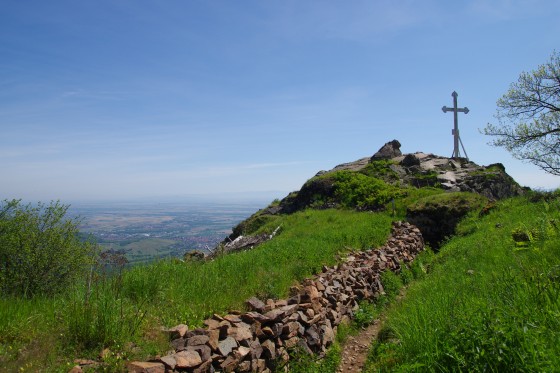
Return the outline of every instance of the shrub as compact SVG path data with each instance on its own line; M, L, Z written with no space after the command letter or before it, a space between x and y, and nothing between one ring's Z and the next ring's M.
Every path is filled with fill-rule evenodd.
M379 179L359 173L344 171L338 171L334 176L335 197L344 207L356 207L360 209L377 209L382 208L384 204L400 194L397 188L390 185Z
M368 176L382 179L388 182L395 182L399 180L399 174L390 167L396 163L391 160L378 160L376 161L370 161L366 167L359 172Z
M0 204L0 294L31 297L38 294L47 295L52 295L64 289L83 273L87 264L92 257L93 247L90 243L80 241L78 234L78 220L64 219L69 205L63 205L58 202L52 202L48 205L39 202L36 206L30 204L24 205L19 200L5 201Z

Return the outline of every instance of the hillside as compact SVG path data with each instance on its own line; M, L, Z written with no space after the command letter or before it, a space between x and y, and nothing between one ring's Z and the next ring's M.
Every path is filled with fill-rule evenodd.
M504 166L500 162L482 167L464 158L454 159L420 152L408 154L401 154L399 141L394 140L385 144L372 156L339 165L328 171L320 171L305 183L300 190L291 193L280 201L276 201L265 208L260 210L233 228L233 233L215 250L219 252L240 250L255 246L269 239L273 231L263 231L262 227L282 216L307 209L351 208L360 211L381 211L403 209L409 220L420 227L427 241L433 246L437 246L443 238L452 234L455 226L462 216L472 209L489 202L521 195L525 192L514 179L505 172ZM442 195L435 198L426 195ZM421 195L427 199L418 199Z
M429 299L430 288L446 288L448 300L458 291L467 272L471 294L476 287L491 289L494 283L507 288L508 283L495 280L514 263L521 263L530 280L535 273L544 291L528 295L545 305L548 315L558 315L556 277L557 255L552 255L558 238L558 195L534 193L520 188L499 164L481 167L464 159L456 160L424 153L402 154L393 140L372 156L341 165L313 176L300 190L270 204L234 228L234 232L205 261L195 254L182 260L164 260L148 265L129 268L120 267L118 258L106 257L91 275L55 297L0 297L0 364L8 371L67 371L76 364L83 371L123 371L131 361L146 361L135 365L141 371L149 366L164 371L246 371L252 369L265 372L287 365L292 372L335 372L340 358L340 346L355 324L346 325L351 318L358 327L372 321L394 298L403 284L410 284L411 304ZM400 313L398 303L389 315L388 327L372 351L369 370L406 368L419 357L400 349L396 339L413 346L416 341L407 337L418 332L404 329L413 312L428 324L417 323L416 328L433 328L431 321L453 327L448 314L434 306ZM549 344L560 336L557 325L547 316L530 322L539 325L531 341L546 347L542 365L533 359L531 366L551 366L555 349ZM478 321L489 320L457 305L454 311L469 316L463 320L475 322L472 329L449 329L454 339L446 345L456 349L458 340L477 348ZM425 366L445 371L445 363L460 369L478 370L477 355L464 364L470 351L456 351L454 362L425 351ZM480 361L502 357L494 350L486 349L488 356ZM498 296L491 304L501 307L509 301ZM527 303L520 302L513 309L524 315ZM456 272L459 282L449 281L445 273ZM418 245L425 240L439 255ZM498 328L518 328L512 320ZM480 309L484 300L477 298L471 302ZM540 267L547 269L545 278L535 272ZM398 221L413 221L421 230ZM301 355L301 349L318 355ZM528 256L531 260L520 262L520 256ZM413 290L412 286L423 288L424 293ZM507 279L519 278L513 271ZM545 324L551 332L540 332ZM544 301L539 294L549 294Z
M481 215L477 213L471 214L458 225L456 235L448 240L428 266L426 279L414 282L406 290L406 296L390 308L386 316L386 321L376 340L372 341L367 372L390 371L479 371L556 372L560 363L560 258L558 249L560 245L560 193L530 193L526 196L503 200L495 204L493 209Z

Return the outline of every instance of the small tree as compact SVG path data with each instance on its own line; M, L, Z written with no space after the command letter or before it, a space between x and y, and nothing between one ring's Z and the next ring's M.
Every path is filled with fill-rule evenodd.
M81 241L78 235L78 220L64 218L69 206L54 202L47 205L40 203L35 206L30 204L23 205L17 200L0 202L0 294L32 297L39 294L50 295L60 292L68 286L83 273L92 258L94 246L87 242Z
M494 146L503 147L518 159L529 161L549 173L560 176L560 55L554 51L549 62L540 66L535 71L522 73L517 82L512 84L509 90L497 103L498 108L495 116L500 124L495 125L488 123L483 132L484 134L497 137L489 144Z

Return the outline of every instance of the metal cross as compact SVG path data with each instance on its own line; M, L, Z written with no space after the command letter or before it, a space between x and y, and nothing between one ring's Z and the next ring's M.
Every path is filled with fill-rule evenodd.
M449 111L454 111L454 129L452 130L452 134L454 137L454 149L453 153L452 158L460 158L459 146L459 142L463 150L468 161L468 157L459 135L458 122L458 112L462 112L466 114L470 111L467 107L461 108L457 108L457 99L458 95L455 91L452 93L453 101L453 108L449 108L445 106L442 107L442 111L445 113Z

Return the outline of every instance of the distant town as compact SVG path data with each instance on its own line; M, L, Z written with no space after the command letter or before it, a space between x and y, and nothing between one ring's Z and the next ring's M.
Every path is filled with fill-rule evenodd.
M207 253L230 234L233 227L263 206L261 202L227 203L200 203L184 202L182 203L134 203L106 204L98 203L72 205L68 214L81 220L80 230L85 239L93 239L100 247L102 251L110 251L124 254L131 264L144 263L166 257L175 257L182 258L185 253L192 250L199 250Z

